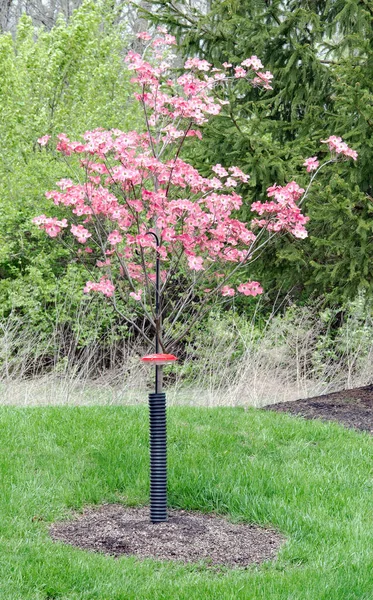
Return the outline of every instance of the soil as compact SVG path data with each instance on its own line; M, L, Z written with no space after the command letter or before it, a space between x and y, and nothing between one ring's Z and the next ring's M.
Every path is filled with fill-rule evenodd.
M332 393L326 395L275 404L264 407L265 410L269 410L288 413L310 419L320 419L330 421L336 421L347 427L369 432L373 435L373 385L369 385L364 387Z
M128 507L118 504L106 504L96 508L88 508L74 520L55 523L50 530L52 538L84 549L101 552L118 557L122 555L134 555L142 559L147 558L177 561L184 563L198 563L204 567L246 567L251 564L258 564L264 561L274 559L285 538L273 530L241 523L232 523L223 518L214 515L180 510L169 510L169 520L165 523L152 524L149 519L149 511L147 507L136 508Z

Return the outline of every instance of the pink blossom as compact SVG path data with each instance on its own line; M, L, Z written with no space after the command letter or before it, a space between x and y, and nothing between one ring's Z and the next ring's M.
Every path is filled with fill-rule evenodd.
M202 140L202 134L200 130L199 130L192 129L187 132L186 137L191 137L195 136Z
M306 239L304 238L308 237L308 233L302 223L300 223L294 226L291 232L296 238L301 239Z
M223 253L223 256L226 261L235 262L239 262L241 259L241 255L238 249L234 248L226 247ZM233 240L231 238L229 241Z
M52 238L57 237L61 230L58 226L52 223L45 225L45 230L48 235Z
M178 129L173 125L171 124L162 129L166 134L167 135L162 138L164 141L176 140L185 136L185 132L182 130Z
M252 82L254 86L262 87L265 89L272 90L271 81L273 77L272 73L268 71L264 72L257 72Z
M65 191L66 190L74 186L74 184L72 180L68 178L64 178L56 182L56 185L61 188L60 189Z
M221 181L218 178L214 177L209 181L209 183L210 187L215 190L220 189L224 186L223 185Z
M241 65L247 67L247 68L251 68L255 71L258 71L263 68L263 64L257 56L254 55L249 58L248 58L241 62Z
M102 277L99 283L87 281L83 291L86 294L92 292L90 291L100 292L108 297L112 297L115 291L115 287L108 278Z
M158 37L153 40L152 45L154 49L167 45L175 45L176 43L176 38L173 36L169 34L164 34L163 37ZM162 54L160 53L155 57L161 59L162 58Z
M342 154L356 161L358 154L355 150L353 150L344 142L341 137L337 136L331 136L326 140L321 140L322 143L327 143L329 146L329 150L338 154Z
M259 282L254 281L250 281L250 282L240 284L237 289L238 291L239 292L247 296L256 296L263 293L263 289L259 283Z
M348 147L344 149L342 153L346 156L356 161L358 156L358 155L357 151L354 150Z
M144 31L145 32L140 32L136 34L136 36L137 38L145 41L149 41L152 37L149 33Z
M108 297L114 296L113 295L115 288L113 284L112 284L110 280L103 278L100 282L100 287L98 290Z
M175 45L177 44L175 36L171 35L167 33L164 37L164 43L168 45Z
M96 266L99 268L105 267L106 266L110 266L111 264L111 260L108 258L104 260L106 261L97 260L96 262Z
M50 135L45 135L42 137L38 138L37 142L42 146L46 146L48 142L51 137Z
M307 167L307 172L309 172L313 171L317 169L319 165L319 161L318 161L316 156L308 158L307 158L303 164L303 166Z
M35 225L39 226L43 225L46 221L47 217L43 214L33 218L32 221Z
M228 172L221 164L217 164L212 167L212 171L214 171L219 177L223 177L228 176Z
M228 169L231 172L232 176L236 178L241 180L241 181L246 183L249 179L249 175L244 174L242 170L235 166L233 166Z
M197 58L188 58L184 65L185 70L186 69L191 69L196 68L194 69L205 71L209 71L212 65L205 60L201 60Z
M141 298L143 291L142 289L139 289L137 293L133 292L129 292L131 293L129 294L134 300L139 301L141 300Z
M171 242L171 241L175 240L176 234L175 235L175 230L169 227L167 227L162 230L162 237L163 241Z
M235 290L226 285L221 288L221 292L223 296L234 296L235 294Z
M123 238L123 236L117 230L113 230L108 236L108 240L110 244L114 246L122 242Z
M189 268L193 270L198 271L204 270L203 263L203 258L201 257L193 256L189 256L187 257Z
M278 232L284 230L289 232L298 238L303 238L307 237L307 232L304 226L308 221L309 217L303 215L300 209L296 204L304 192L304 189L300 187L294 180L285 186L272 186L266 190L269 198L274 198L274 200L269 202L254 202L251 206L251 210L256 212L261 216L263 215L267 218L259 220L254 220L252 224L259 227L268 229L269 231Z
M71 233L77 238L78 242L82 243L82 244L86 243L87 239L93 235L85 228L81 225L71 225Z
M247 71L241 67L239 66L238 66L234 68L235 74L235 78L245 78L247 74Z
M91 281L87 281L83 290L84 293L86 294L91 292L92 291L97 291L97 286L98 284Z

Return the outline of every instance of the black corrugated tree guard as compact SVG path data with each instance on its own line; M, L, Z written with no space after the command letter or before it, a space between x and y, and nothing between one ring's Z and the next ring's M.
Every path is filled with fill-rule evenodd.
M155 392L149 394L150 436L150 519L152 523L159 523L167 521L167 441L166 418L166 395L162 390L162 366L159 364L155 364ZM158 249L160 245L160 240L158 235L153 232L148 232L149 235L153 235L156 241L157 252L156 257L155 305L155 320L156 324L155 341L155 354L159 354L160 346L161 316L160 262Z

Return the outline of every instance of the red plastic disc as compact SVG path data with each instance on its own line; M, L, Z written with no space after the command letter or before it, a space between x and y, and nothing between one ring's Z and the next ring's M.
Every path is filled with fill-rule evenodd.
M147 355L141 358L141 361L145 363L159 365L171 363L177 360L177 357L171 354L154 354L150 355Z

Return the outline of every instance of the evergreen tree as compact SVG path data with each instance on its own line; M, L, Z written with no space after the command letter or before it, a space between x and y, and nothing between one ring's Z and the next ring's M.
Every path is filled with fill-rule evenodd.
M297 247L283 239L278 243L274 254L265 253L252 275L267 281L286 291L293 289L297 296L323 292L336 301L354 295L359 287L373 291L372 201L373 181L370 167L373 157L372 143L373 111L372 82L373 64L373 0L284 0L212 0L209 13L203 14L184 0L177 3L160 0L152 0L157 9L147 16L165 24L182 39L185 55L197 55L219 66L224 61L237 63L249 54L256 54L274 75L273 91L261 92L240 90L231 101L233 108L224 121L212 122L204 131L204 146L199 155L191 157L199 167L204 164L234 162L251 174L250 185L246 188L247 213L252 201L263 195L267 186L276 181L281 185L295 176L299 184L308 182L302 165L304 158L317 154L320 141L332 134L343 136L360 153L355 169L344 169L342 164L331 179L322 175L308 200L307 210L310 217L308 242Z

